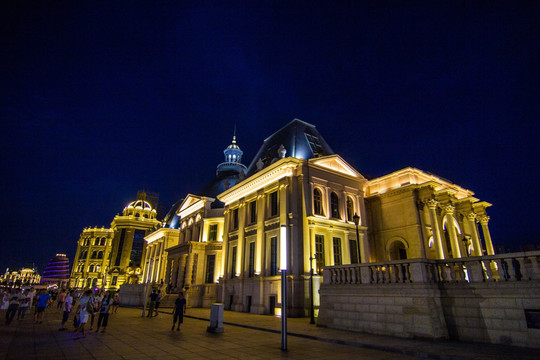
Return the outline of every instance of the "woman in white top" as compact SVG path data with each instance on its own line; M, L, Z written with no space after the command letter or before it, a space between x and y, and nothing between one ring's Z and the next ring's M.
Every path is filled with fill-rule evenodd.
M93 313L93 309L90 311L91 304L91 300L92 290L87 290L84 294L79 301L79 305L78 306L77 311L79 315L79 325L75 332L75 339L79 339L79 333L81 333L83 338L85 335L84 328L88 320L90 313Z

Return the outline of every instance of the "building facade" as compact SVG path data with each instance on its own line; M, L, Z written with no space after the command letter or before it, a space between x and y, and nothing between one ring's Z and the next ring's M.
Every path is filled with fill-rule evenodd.
M123 284L137 284L142 282L143 266L143 260L146 248L145 236L159 228L162 223L156 219L156 210L146 199L146 192L139 192L137 200L130 203L123 209L122 214L115 215L110 228L85 228L80 236L69 282L70 286L76 288L102 288L116 290Z

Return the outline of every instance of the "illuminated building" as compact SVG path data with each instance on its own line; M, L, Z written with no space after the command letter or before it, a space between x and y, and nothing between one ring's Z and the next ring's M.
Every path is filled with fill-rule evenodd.
M180 203L175 205L168 216L172 221L166 221L164 227L146 237L149 250L157 242L154 253L148 252L145 270L145 279L152 281L163 279L170 289L175 292L181 290L186 291L188 306L201 307L208 307L218 298L218 281L222 276L222 250L224 222L223 213L223 204L216 199L216 195L241 181L245 178L246 167L241 163L243 153L237 144L235 135L232 142L224 151L225 161L217 166L216 177L209 183L201 189L198 195L189 194ZM165 249L167 266L161 266L164 258ZM176 240L167 243L167 236ZM160 241L168 245L162 246Z
M124 283L131 284L139 284L142 280L142 262L145 249L145 242L144 237L161 226L161 222L156 219L156 211L146 199L146 192L139 192L137 200L127 205L124 209L121 215L116 215L111 224L111 228L115 234L112 243L111 255L108 273L110 280L110 284L106 287L115 289Z
M84 228L78 241L78 246L71 273L70 280L70 286L76 288L90 288L103 287L107 281L107 271L109 263L112 241L114 233L112 229L103 227L99 228L96 227L92 228Z
M41 280L41 276L37 271L37 269L27 268L23 268L19 270L12 270L11 272L9 268L7 268L5 274L0 275L0 284L7 286L19 286L32 285L39 284Z
M130 203L124 208L122 214L115 215L110 228L85 228L79 238L77 250L71 274L70 283L72 287L82 288L89 287L96 288L117 289L123 284L139 284L142 280L142 260L145 253L145 244L144 237L151 232L160 227L161 222L156 219L156 211L147 199L147 192L139 192L137 200Z
M56 256L50 259L50 260L44 271L43 275L41 278L41 283L47 283L56 284L61 287L67 285L70 276L69 269L69 261L68 257L64 254L56 254Z
M296 119L266 139L248 168L246 179L219 194L217 198L225 204L224 213L223 258L220 300L231 310L263 314L271 314L281 311L280 279L278 267L280 260L280 236L286 236L288 259L288 286L291 290L288 305L288 316L307 316L311 300L317 309L319 303L318 291L323 268L327 266L384 261L403 258L432 258L465 257L467 253L482 254L482 239L489 255L494 252L487 226L488 217L485 210L490 204L474 198L473 193L437 176L410 167L379 178L368 180L331 149L313 125ZM310 296L308 284L312 267L314 290ZM477 222L481 224L482 232L477 229ZM355 222L355 214L358 220L358 228Z

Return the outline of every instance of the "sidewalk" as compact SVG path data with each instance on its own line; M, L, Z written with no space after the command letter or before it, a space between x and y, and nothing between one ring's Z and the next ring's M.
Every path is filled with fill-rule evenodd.
M255 315L225 311L225 332L220 334L206 333L210 309L188 309L181 331L171 331L172 319L167 308L155 318L142 318L140 309L120 308L117 314L111 314L106 333L88 333L85 339L73 340L72 323L68 322L70 331L59 331L61 312L54 309L47 309L43 324L34 324L31 316L22 321L15 320L9 327L0 322L0 359L175 359L356 359L411 359L419 357L439 359L537 359L538 350L501 346L484 345L453 342L435 342L403 339L354 333L317 327L309 324L309 319L288 319L288 351L281 351L280 319L272 316Z

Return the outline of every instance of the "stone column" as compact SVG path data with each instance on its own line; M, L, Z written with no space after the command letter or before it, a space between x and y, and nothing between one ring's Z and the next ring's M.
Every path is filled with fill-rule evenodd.
M446 256L443 245L439 226L436 212L436 208L439 203L435 200L431 199L426 202L429 209L431 223L433 235L435 239L439 259L446 259Z
M238 273L240 277L244 277L244 273L246 268L245 259L245 228L246 204L244 200L240 200L239 204L238 213L238 223L237 256L237 268L236 272Z
M484 215L480 217L479 221L481 225L483 231L485 243L486 245L487 254L490 255L495 255L494 250L488 226L488 223L490 219L490 217L486 215Z
M185 254L180 255L180 256L177 261L177 276L176 287L179 289L183 289L184 285L184 277L185 273L186 259L187 255Z
M481 256L483 255L483 251L481 243L478 235L477 230L475 219L476 219L476 215L474 212L470 212L467 216L471 230L471 234L474 250L474 255L477 256Z
M359 233L359 238L361 246L361 263L365 264L370 262L370 249L367 236L364 231L360 232Z
M165 259L165 261L166 267L164 280L167 285L170 283L172 283L171 275L172 259Z
M193 273L193 254L192 250L188 253L187 258L187 262L185 270L184 281L183 287L191 287L191 280Z
M264 261L263 257L265 252L263 249L265 245L264 220L265 198L261 191L261 194L257 196L256 202L257 220L256 255L255 262L255 273L261 275L265 274L263 268Z
M177 285L178 280L179 264L179 259L178 257L174 257L172 258L171 259L171 271L172 273L170 281L172 285L172 287L176 287Z
M456 234L456 227L455 227L453 214L454 214L455 207L449 204L447 204L444 209L445 211L445 215L447 222L447 229L450 239L452 249L452 253L454 258L462 258L461 252Z

